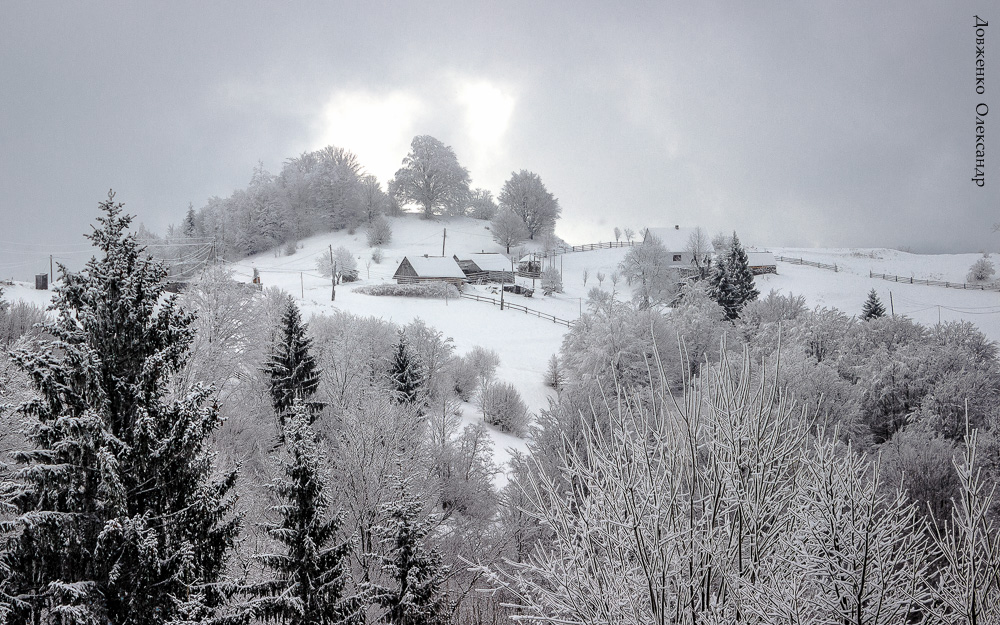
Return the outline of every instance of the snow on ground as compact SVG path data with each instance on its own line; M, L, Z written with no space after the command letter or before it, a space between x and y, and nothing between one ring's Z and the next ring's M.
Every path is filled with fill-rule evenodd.
M452 338L460 355L479 345L496 351L502 360L496 377L515 384L532 412L545 408L554 394L543 382L550 355L556 353L568 328L515 310L501 311L491 304L463 299L447 300L369 296L352 291L356 286L389 282L399 263L405 255L441 255L443 241L446 255L505 251L493 241L486 222L467 218L438 218L427 221L414 214L389 219L394 232L391 243L383 247L384 258L379 265L372 262L364 231L321 234L302 241L297 253L286 257L273 251L230 264L236 279L249 281L256 267L265 286L277 286L296 298L306 318L339 310L405 324L418 318ZM835 307L849 314L858 315L870 289L874 288L888 309L891 296L895 311L929 326L940 321L968 320L978 325L989 338L1000 342L1000 293L993 291L966 291L933 286L889 282L869 277L869 271L925 279L961 282L979 254L919 255L888 249L824 249L770 248L775 254L838 265L840 272L778 261L776 275L757 276L757 287L765 296L770 289L804 295L809 306ZM531 298L507 294L507 300L570 321L577 320L585 306L587 292L598 284L597 273L605 274L602 289L612 291L610 276L628 251L627 247L569 253L546 262L563 273L564 293L546 297L538 287ZM331 283L316 270L317 256L329 253L330 247L347 247L358 260L359 283L338 285L336 301L330 302ZM49 302L51 291L35 291L29 283L4 286L4 299L29 301L44 306ZM526 441L491 429L498 465L506 463L511 449L524 450ZM462 406L466 423L482 419L472 404ZM487 286L467 287L466 292L495 297ZM622 279L616 289L628 298L628 288ZM518 282L532 287L533 282L519 277ZM584 270L590 275L584 285ZM538 247L530 242L524 248Z
M937 286L892 282L869 277L869 271L920 279L964 282L969 268L982 254L919 255L888 249L788 249L774 248L773 252L778 255L837 265L839 272L803 265L796 265L777 261L777 275L757 276L756 283L763 296L770 290L804 295L808 305L837 308L850 315L858 315L869 292L873 287L888 311L890 307L890 296L895 313L905 315L925 325L954 321L969 321L977 325L991 340L1000 341L1000 292L954 289Z

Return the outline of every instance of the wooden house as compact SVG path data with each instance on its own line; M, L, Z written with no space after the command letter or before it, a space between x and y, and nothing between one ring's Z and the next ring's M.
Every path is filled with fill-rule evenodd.
M751 272L755 275L770 273L777 273L776 268L776 262L774 256L771 252L763 251L747 251L748 263Z
M697 229L675 225L671 228L647 228L644 234L643 244L657 240L667 251L670 266L680 268L692 268L696 266L694 257L690 249L689 242ZM706 265L708 260L714 253L714 249L706 234L707 249L703 251L704 257L700 259L702 267Z
M475 253L467 254L465 258L453 257L465 274L468 280L472 282L489 282L514 283L514 272L511 261L503 255L498 253Z
M442 281L459 286L466 281L466 275L453 257L438 257L416 256L403 258L393 277L399 284Z

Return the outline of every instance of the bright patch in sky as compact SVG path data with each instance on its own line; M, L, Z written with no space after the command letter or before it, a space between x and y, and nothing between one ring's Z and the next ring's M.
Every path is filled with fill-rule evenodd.
M457 78L456 92L458 105L462 108L465 136L458 156L463 165L470 169L474 186L485 186L496 193L510 172L506 164L504 143L514 111L516 98L509 87L485 80L473 80Z
M460 86L458 94L460 103L465 107L465 123L467 131L475 143L483 147L494 147L503 137L508 127L514 108L515 98L495 84L485 81L475 81Z
M367 171L377 176L384 186L400 166L402 158L408 153L410 141L417 132L417 122L423 111L423 104L420 99L406 92L396 91L385 94L377 94L365 91L336 92L325 105L320 118L316 144L312 149L318 149L330 145L347 148L355 153Z

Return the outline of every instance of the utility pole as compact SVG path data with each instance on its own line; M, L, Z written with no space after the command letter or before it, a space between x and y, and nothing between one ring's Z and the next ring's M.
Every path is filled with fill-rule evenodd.
M304 281L303 274L304 273L300 272L300 279L301 299L305 300L304 299Z
M331 272L332 290L331 301L335 301L336 295L336 264L333 257L332 244L329 247L330 262Z
M54 284L53 260L53 257L50 253L50 285Z
M894 319L894 309L892 292L891 291L889 292L890 296L890 305L891 315Z
M445 227L443 231L442 248L442 257L446 256L445 255L445 244L447 231Z

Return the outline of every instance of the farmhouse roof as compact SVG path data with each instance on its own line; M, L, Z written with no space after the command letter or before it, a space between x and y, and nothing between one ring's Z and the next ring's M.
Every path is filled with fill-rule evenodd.
M475 263L478 268L483 271L504 272L502 271L511 272L511 261L503 255L498 253L474 253L461 260L469 260Z
M425 278L459 278L464 279L465 275L455 260L451 257L438 257L406 256L403 261L408 261L416 273L418 277Z
M749 267L776 266L776 262L774 256L771 252L763 251L747 251L748 263Z
M681 252L686 250L690 238L697 228L673 226L675 227L667 227L647 228L644 240L645 241L651 236L656 238L669 252ZM706 253L714 253L714 248L706 235L707 248Z

